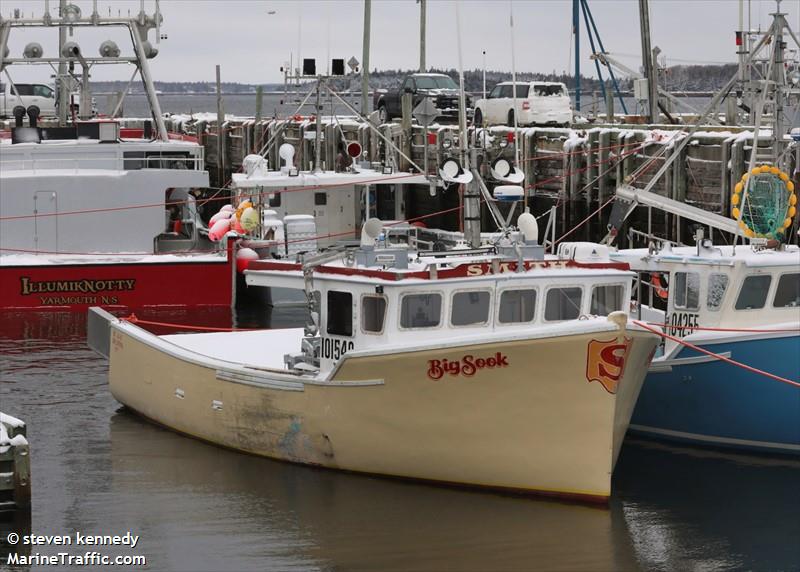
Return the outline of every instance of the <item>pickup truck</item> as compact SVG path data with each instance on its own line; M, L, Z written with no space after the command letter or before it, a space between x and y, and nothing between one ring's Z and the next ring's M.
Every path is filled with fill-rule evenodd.
M391 90L387 92L378 94L374 105L378 112L380 123L388 123L395 117L402 117L401 100L402 94L408 92L412 94L414 108L425 97L430 97L441 113L436 120L448 119L458 122L459 106L459 87L452 78L444 74L418 73L407 76L402 83L399 89ZM466 94L467 117L471 119L472 109L471 98Z
M9 83L0 83L0 117L6 118L13 117L13 109L18 106L22 106L26 108L33 106L39 107L40 116L56 116L56 97L55 90L48 86L43 84L37 84L15 83L16 93Z

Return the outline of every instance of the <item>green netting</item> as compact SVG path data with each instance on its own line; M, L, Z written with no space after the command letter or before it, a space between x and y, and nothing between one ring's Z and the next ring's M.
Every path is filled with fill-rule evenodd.
M762 173L749 176L749 187L742 208L742 221L758 236L773 238L778 238L789 209L789 199L790 193L785 184L777 175L770 173Z

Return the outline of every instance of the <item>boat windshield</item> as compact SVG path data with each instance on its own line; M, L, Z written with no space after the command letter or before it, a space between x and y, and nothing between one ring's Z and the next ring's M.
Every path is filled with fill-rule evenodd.
M417 89L458 89L458 87L452 78L448 76L415 76L415 81Z

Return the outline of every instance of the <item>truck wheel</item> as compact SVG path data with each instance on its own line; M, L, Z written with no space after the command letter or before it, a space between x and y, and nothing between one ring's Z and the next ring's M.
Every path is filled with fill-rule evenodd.
M473 125L476 127L483 127L483 120L482 113L480 109L476 109L474 113L473 121Z
M378 109L379 123L382 124L388 123L390 119L385 104L380 104Z
M508 114L508 118L507 125L511 127L515 126L514 125L514 110L510 110Z

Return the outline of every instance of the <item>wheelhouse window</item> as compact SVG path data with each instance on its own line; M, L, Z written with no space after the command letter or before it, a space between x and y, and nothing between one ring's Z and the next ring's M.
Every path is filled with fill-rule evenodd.
M567 288L553 288L549 289L546 296L545 317L545 321L557 321L570 320L578 318L581 312L582 292L581 288L577 287L569 287Z
M387 304L386 296L376 295L368 295L362 297L361 317L363 331L367 333L382 333L384 328Z
M327 333L334 335L351 337L353 333L353 321L352 294L348 292L332 291L328 291L327 296Z
M771 282L771 275L752 275L746 277L742 284L735 306L735 310L740 310L759 309L764 307L770 286Z
M453 294L451 308L451 324L454 326L464 326L480 324L485 324L488 320L490 308L490 293L487 291L469 291L467 292L457 292Z
M498 319L500 323L506 324L521 323L527 323L533 321L535 314L537 291L533 289L521 289L517 290L506 290L501 293Z
M623 285L604 285L600 286L595 286L592 290L590 313L594 315L605 316L613 312L618 311L623 309L623 301L624 289Z
M779 279L773 303L773 307L796 307L800 306L800 273L783 274Z
M689 310L699 310L699 304L700 280L698 273L690 272L676 272L673 288L675 289L674 302L674 307Z
M401 311L400 326L407 329L414 328L425 328L436 327L440 324L442 300L441 295L437 293L430 293L426 294L411 294L403 296L401 300Z
M720 309L729 281L729 277L725 274L714 273L709 276L707 298L706 304L708 309L712 311L717 311Z

